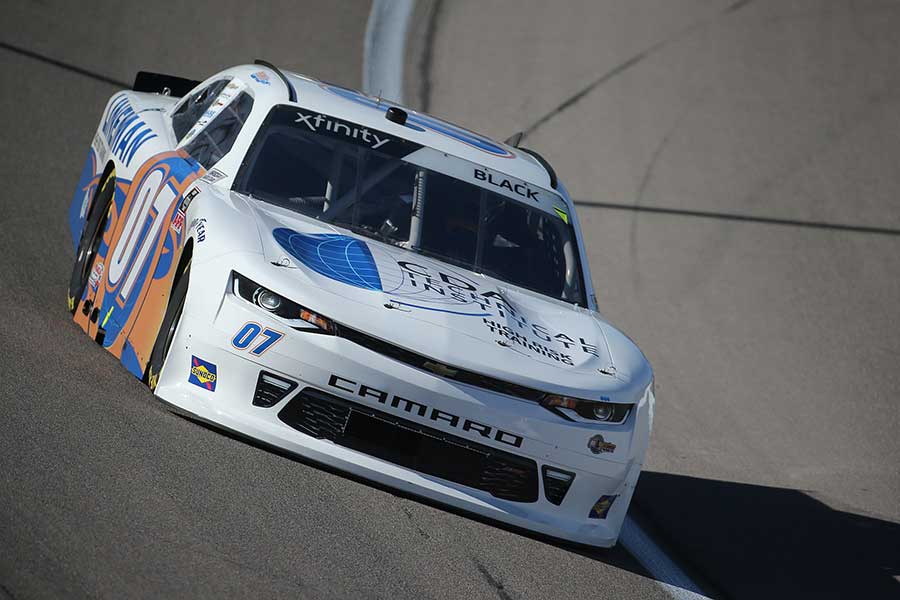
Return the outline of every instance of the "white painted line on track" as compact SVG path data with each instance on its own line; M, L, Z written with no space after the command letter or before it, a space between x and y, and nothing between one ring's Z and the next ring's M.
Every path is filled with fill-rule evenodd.
M406 34L415 0L374 0L367 24L364 46L363 69L363 88L365 92L398 102L403 103L404 54L406 43ZM626 516L620 536L619 542L655 579L668 595L677 600L709 600L686 574L646 533L630 516Z
M363 91L403 104L404 55L406 44L406 33L414 5L414 0L374 0L367 23L364 44L363 71Z
M619 542L656 580L659 585L672 597L678 600L708 600L708 597L702 594L699 587L686 574L652 539L630 516L626 516L619 538Z

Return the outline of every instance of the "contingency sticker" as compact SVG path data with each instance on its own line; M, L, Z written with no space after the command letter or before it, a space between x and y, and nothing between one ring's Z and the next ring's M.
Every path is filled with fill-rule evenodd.
M605 519L613 503L617 497L617 495L605 495L600 497L591 510L589 514L589 518L596 519Z
M209 391L215 391L217 378L217 369L216 365L212 363L192 355L191 369L190 371L189 382Z
M558 207L554 206L553 208L557 215L567 224L569 223L568 214L562 209Z

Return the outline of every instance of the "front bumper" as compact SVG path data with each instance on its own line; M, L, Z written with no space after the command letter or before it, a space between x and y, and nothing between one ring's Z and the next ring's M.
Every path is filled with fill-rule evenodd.
M602 547L615 545L647 450L654 397L649 387L624 424L616 426L585 425L567 422L539 405L454 382L399 362L340 338L292 330L252 305L226 291L215 306L190 289L185 310L155 393L164 401L207 422L379 484L514 526L576 543ZM308 394L325 393L355 415L373 415L383 429L385 423L399 429L382 432L418 430L429 439L429 451L442 453L435 439L533 463L538 473L533 501L512 501L509 494L433 467L330 434L318 436L285 418L289 408ZM268 409L252 404L261 370L298 383L284 399ZM257 357L251 346L240 349L231 342L248 322L284 335ZM575 473L574 479L559 506L547 499L543 466ZM613 453L594 455L587 448L587 439L598 432L617 447ZM591 511L602 497L616 497L602 519ZM205 365L198 382L197 364ZM210 368L215 372L214 386L210 380Z

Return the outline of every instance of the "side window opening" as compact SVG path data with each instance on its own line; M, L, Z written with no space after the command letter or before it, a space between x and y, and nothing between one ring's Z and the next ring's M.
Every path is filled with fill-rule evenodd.
M172 125L177 141L181 141L184 136L209 108L215 99L227 84L229 80L223 79L212 83L188 98L175 112L172 117Z
M253 99L247 92L241 92L235 99L226 106L222 108L218 115L187 144L184 148L193 158L206 168L210 168L229 152L248 117L252 109Z

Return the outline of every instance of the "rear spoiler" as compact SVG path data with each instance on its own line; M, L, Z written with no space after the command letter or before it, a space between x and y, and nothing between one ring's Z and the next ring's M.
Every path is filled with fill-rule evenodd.
M139 71L135 77L134 83L132 87L133 91L142 92L156 93L177 98L183 97L202 82L170 75L149 72L143 71Z

